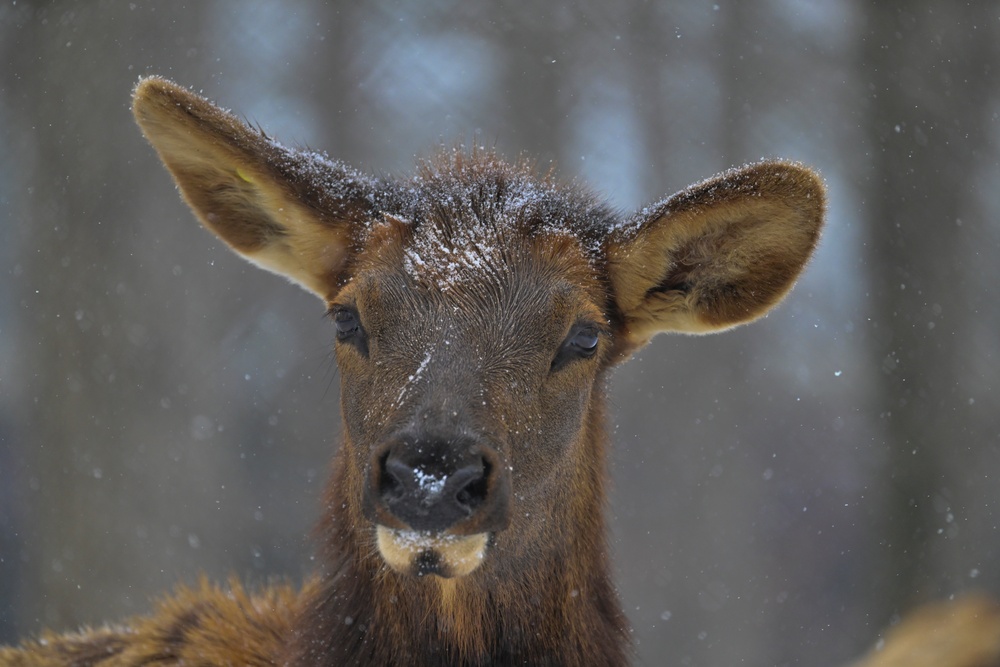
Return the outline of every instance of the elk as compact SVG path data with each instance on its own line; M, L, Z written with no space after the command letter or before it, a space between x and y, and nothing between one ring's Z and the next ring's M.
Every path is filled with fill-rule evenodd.
M118 626L58 635L0 650L0 665L72 665L624 665L630 658L627 624L610 579L604 520L607 456L605 386L610 370L661 331L700 334L727 329L763 316L789 291L816 246L824 215L825 192L820 178L808 168L785 161L764 161L723 173L625 217L582 189L537 173L526 160L511 165L485 149L443 151L408 180L369 177L316 153L285 148L200 96L160 77L142 78L134 92L134 116L201 223L246 259L293 281L322 299L333 324L341 385L343 433L323 502L320 570L299 589L283 584L248 593L238 582L177 590L150 615Z

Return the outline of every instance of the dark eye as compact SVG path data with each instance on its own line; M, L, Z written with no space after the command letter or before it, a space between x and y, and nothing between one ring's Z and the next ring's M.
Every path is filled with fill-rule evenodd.
M592 328L585 328L572 335L568 342L575 349L588 356L592 355L596 349L598 344L599 338L598 332Z
M600 335L598 327L592 324L577 324L571 331L558 350L552 362L550 370L555 371L561 368L573 360L592 357L596 352L599 343Z
M336 337L339 342L346 343L356 347L361 353L367 356L368 348L366 336L357 310L352 307L340 307L336 306L330 309L330 314L333 320L336 332Z
M351 309L338 309L333 312L333 318L338 338L342 340L350 337L357 333L360 329L360 324L357 312Z

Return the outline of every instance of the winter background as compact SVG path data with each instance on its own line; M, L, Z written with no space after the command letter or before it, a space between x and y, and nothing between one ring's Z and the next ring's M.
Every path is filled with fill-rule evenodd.
M331 358L332 328L314 297L241 261L197 225L130 117L129 92L141 74L157 73L193 87L289 144L318 148L365 171L402 175L437 145L478 140L513 158L526 151L568 179L583 179L623 210L634 209L730 166L774 155L819 168L830 189L828 228L814 260L785 305L761 322L714 337L660 337L612 378L614 492L609 507L618 584L642 665L839 664L871 647L881 630L914 605L974 588L1000 593L1000 192L1000 11L995 3L938 1L498 2L92 2L4 0L0 8L0 642L49 628L65 630L148 611L153 597L178 583L237 574L260 586L277 576L299 580L312 567L311 529L339 427L339 381Z

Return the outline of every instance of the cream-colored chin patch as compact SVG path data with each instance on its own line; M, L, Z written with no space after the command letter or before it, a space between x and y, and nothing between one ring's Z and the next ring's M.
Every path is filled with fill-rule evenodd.
M379 551L386 562L397 572L414 575L433 574L444 577L455 577L468 575L480 565L485 555L488 539L487 532L465 536L406 530L397 530L377 525L377 543Z

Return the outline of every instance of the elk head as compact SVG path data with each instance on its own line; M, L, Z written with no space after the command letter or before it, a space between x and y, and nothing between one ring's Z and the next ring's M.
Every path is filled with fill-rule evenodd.
M600 539L604 443L601 401L604 371L659 332L707 333L760 317L788 291L817 243L824 205L823 185L809 169L780 161L763 162L722 174L623 219L586 192L535 176L527 164L508 165L489 152L445 152L408 181L371 179L318 154L286 149L190 91L158 78L146 78L135 89L135 116L203 224L247 259L296 282L323 299L334 324L345 430L337 464L338 499L351 529L398 574L459 577L488 566L495 551L511 571L550 545L573 540L577 526L596 526L587 539Z

